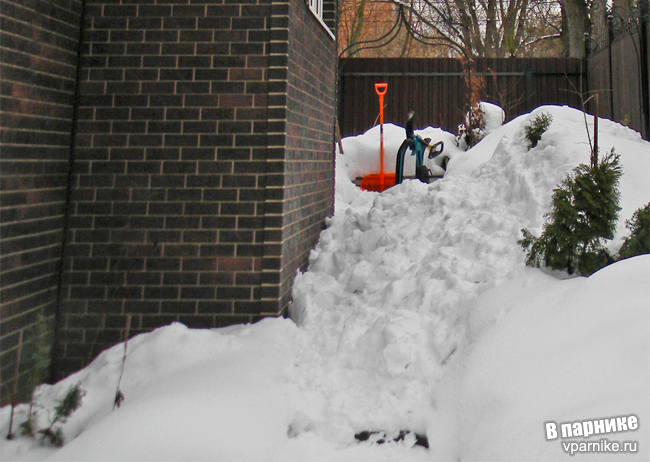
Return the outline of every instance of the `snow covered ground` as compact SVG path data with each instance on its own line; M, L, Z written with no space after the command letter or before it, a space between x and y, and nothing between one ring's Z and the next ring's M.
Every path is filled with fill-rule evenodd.
M566 107L545 106L502 126L492 123L490 134L469 152L455 148L452 134L430 127L419 132L425 137L443 141L450 160L446 177L429 185L410 180L381 194L360 191L349 179L377 170L378 129L342 140L345 153L337 156L336 210L311 257L309 270L296 278L290 319L269 319L254 325L195 331L177 323L131 339L121 388L126 398L120 409L111 410L122 364L123 344L105 351L87 368L54 385L38 388L39 416L44 426L55 403L78 381L86 392L83 405L63 427L66 445L57 450L25 437L0 442L1 460L569 460L566 450L585 442L599 443L600 452L575 456L599 460L649 460L650 445L650 255L617 262L587 278L572 278L524 266L524 254L516 242L523 226L539 235L554 187L578 164L590 161L583 113ZM615 147L623 166L621 210L617 236L608 246L615 253L627 233L623 222L650 200L650 146L637 133L607 120L599 120L601 151ZM629 417L630 426L616 433L547 439L546 424ZM536 148L529 150L523 127L541 112L551 112L554 121ZM395 153L404 136L402 127L385 126L386 154ZM614 442L636 442L636 452L617 454L602 452ZM7 433L10 407L0 408L0 432ZM427 436L429 449L416 444L416 435ZM367 441L359 442L354 434L373 432ZM23 421L28 406L18 408L17 421Z

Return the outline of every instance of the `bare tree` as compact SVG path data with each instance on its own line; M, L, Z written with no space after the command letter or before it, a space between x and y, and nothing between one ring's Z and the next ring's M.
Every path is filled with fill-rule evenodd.
M341 0L339 4L339 28L338 32L339 56L343 58L356 57L437 57L442 55L445 51L438 48L434 48L415 39L404 24L414 22L414 14L413 9L404 8L400 5L389 0Z
M591 24L589 16L589 10L585 0L561 0L562 6L562 40L564 52L564 56L581 58L585 56L585 34L590 34L591 30Z
M386 32L397 22L401 28L392 41L381 48L384 53L389 50L393 40L399 42L401 48L393 48L389 56L408 56L416 44L435 45L438 56L490 57L527 56L535 53L542 43L557 40L561 29L561 9L559 0L386 0L394 4L394 8L380 10L376 5L386 5L386 1L356 0L343 0L340 36L348 47L356 40L362 42L377 39L379 32ZM548 47L548 53L553 54L553 47ZM375 21L370 27L368 19ZM418 49L418 55L422 56L422 50Z
M608 32L607 15L608 17L607 0L593 0L589 9L590 16L592 25L591 36L596 38L604 36Z

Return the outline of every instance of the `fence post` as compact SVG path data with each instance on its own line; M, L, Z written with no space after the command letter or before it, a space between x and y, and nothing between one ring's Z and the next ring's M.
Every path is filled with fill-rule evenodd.
M610 107L609 113L609 117L613 120L615 119L614 96L613 70L612 63L612 46L614 38L613 16L610 12L607 16L608 44L608 72Z
M533 107L532 96L533 98L533 87L532 72L529 67L525 71L525 89L526 107L528 112L532 111Z
M648 0L639 0L639 17L640 27L639 34L641 61L640 66L641 70L642 98L642 112L644 135L645 139L650 140L650 83L649 68L650 59L648 55L648 44L650 39L648 30L650 19L650 5Z

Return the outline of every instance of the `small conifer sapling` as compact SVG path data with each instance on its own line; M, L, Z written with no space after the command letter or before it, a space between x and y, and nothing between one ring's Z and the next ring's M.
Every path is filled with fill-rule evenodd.
M37 387L43 381L50 366L50 344L47 338L47 326L44 314L40 312L35 325L34 341L26 347L26 352L24 366L25 370L28 371L26 387L31 391L30 404L27 419L20 425L22 435L34 436L36 424L36 410L35 395Z
M123 358L120 376L118 382L117 388L114 400L113 410L120 407L122 403L125 399L124 395L120 388L124 372L127 355L129 332L130 334L131 318L133 317L129 313L126 318L126 322L124 336L124 345Z
M63 446L64 439L62 429L54 426L58 423L65 423L69 418L82 404L82 400L85 393L81 387L79 382L68 390L66 395L55 408L55 412L49 427L39 431L43 440L48 439L50 443L57 447Z

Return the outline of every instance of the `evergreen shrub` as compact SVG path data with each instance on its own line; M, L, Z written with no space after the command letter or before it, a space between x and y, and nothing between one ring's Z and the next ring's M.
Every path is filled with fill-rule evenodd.
M560 185L554 189L552 211L546 215L542 234L537 238L527 229L522 229L523 237L518 242L527 253L526 264L530 266L545 266L557 270L564 270L571 274L590 275L612 261L604 246L604 240L613 238L618 217L620 196L618 185L622 172L618 154L613 150L600 162L597 155L592 155L591 165L581 164L573 170L573 175L567 175Z
M543 113L536 116L533 120L530 125L525 126L525 136L527 140L531 142L529 149L536 147L541 138L543 133L547 131L553 119L551 113Z
M619 252L620 258L625 258L642 254L650 253L650 202L645 207L637 209L630 220L626 220L626 226L631 232L630 236L625 238L624 243Z

